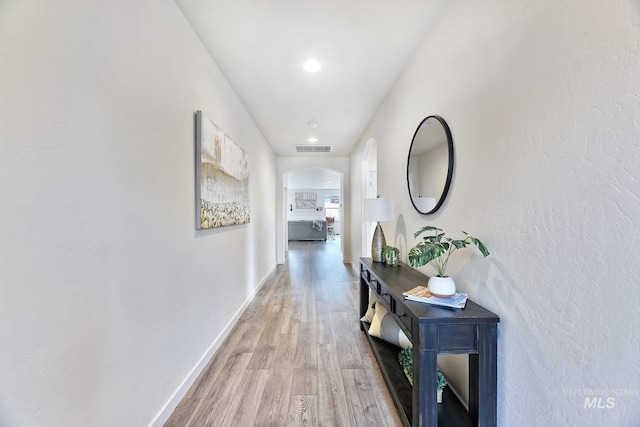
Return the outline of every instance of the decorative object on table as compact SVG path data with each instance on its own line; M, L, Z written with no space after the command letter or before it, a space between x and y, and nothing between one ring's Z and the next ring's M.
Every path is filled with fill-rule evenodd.
M408 347L401 350L398 356L399 362L403 368L405 374L413 386L413 347ZM440 368L437 368L437 402L440 403L442 402L442 393L444 388L447 384L446 378Z
M247 154L212 121L201 112L196 111L196 181L195 185L196 201L196 229L206 229L224 226L249 223L250 219L249 186L249 162Z
M408 291L402 293L406 300L407 300L425 303L434 305L461 309L465 307L468 298L467 294L461 293L455 293L450 297L445 298L441 297L438 297L431 293L427 287L423 286L418 286Z
M398 264L400 252L398 248L397 247L389 246L385 246L383 250L383 254L384 262L388 265L392 266L396 266Z
M378 300L375 293L371 290L369 290L369 300L366 313L362 316L360 320L364 322L371 323L372 323L375 313L375 306Z
M374 262L383 262L383 249L386 245L386 240L380 224L381 221L391 221L395 219L395 215L392 200L388 198L380 198L380 195L376 198L364 199L364 213L363 218L365 222L378 222L374 232L372 240L372 258Z
M429 279L428 286L432 294L439 297L449 297L455 294L455 284L453 280L446 275L446 269L450 256L455 250L464 248L471 244L475 245L486 258L490 253L484 244L476 238L463 231L466 236L463 240L456 240L446 237L442 229L431 226L426 226L414 233L414 239L424 232L432 231L434 235L423 236L423 240L413 247L408 253L408 257L410 265L415 268L430 264L437 271L437 276L433 276Z
M411 346L411 342L394 319L393 315L389 313L387 309L379 301L375 303L375 312L368 331L369 335L380 339L402 348Z

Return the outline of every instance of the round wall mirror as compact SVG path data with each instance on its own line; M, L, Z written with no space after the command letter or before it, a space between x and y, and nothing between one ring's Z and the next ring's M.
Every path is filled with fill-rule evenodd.
M409 152L407 166L407 180L409 195L413 205L420 214L434 214L442 205L447 195L452 178L454 161L453 143L451 133L445 120L439 116L429 116L420 123L414 134Z

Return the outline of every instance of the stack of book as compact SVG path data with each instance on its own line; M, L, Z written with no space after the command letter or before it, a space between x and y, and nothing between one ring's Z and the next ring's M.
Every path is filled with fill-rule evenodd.
M456 293L449 297L439 297L434 295L424 286L418 286L408 291L403 293L406 300L421 302L434 305L455 308L464 308L468 297L467 294L461 293Z

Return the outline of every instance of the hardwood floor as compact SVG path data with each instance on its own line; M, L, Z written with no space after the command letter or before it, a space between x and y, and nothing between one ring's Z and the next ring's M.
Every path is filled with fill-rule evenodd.
M343 264L338 239L325 242L290 242L287 263L279 266L264 285L227 338L166 423L165 427L206 426L329 426L333 427L356 426L401 426L400 421L368 345L358 323L358 283L349 266Z

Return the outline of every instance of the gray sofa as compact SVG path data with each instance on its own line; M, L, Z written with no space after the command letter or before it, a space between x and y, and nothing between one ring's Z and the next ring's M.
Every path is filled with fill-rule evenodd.
M299 220L295 221L288 221L288 240L327 240L327 229L325 220L318 221L306 220ZM321 228L321 230L314 229L314 221L317 228Z

